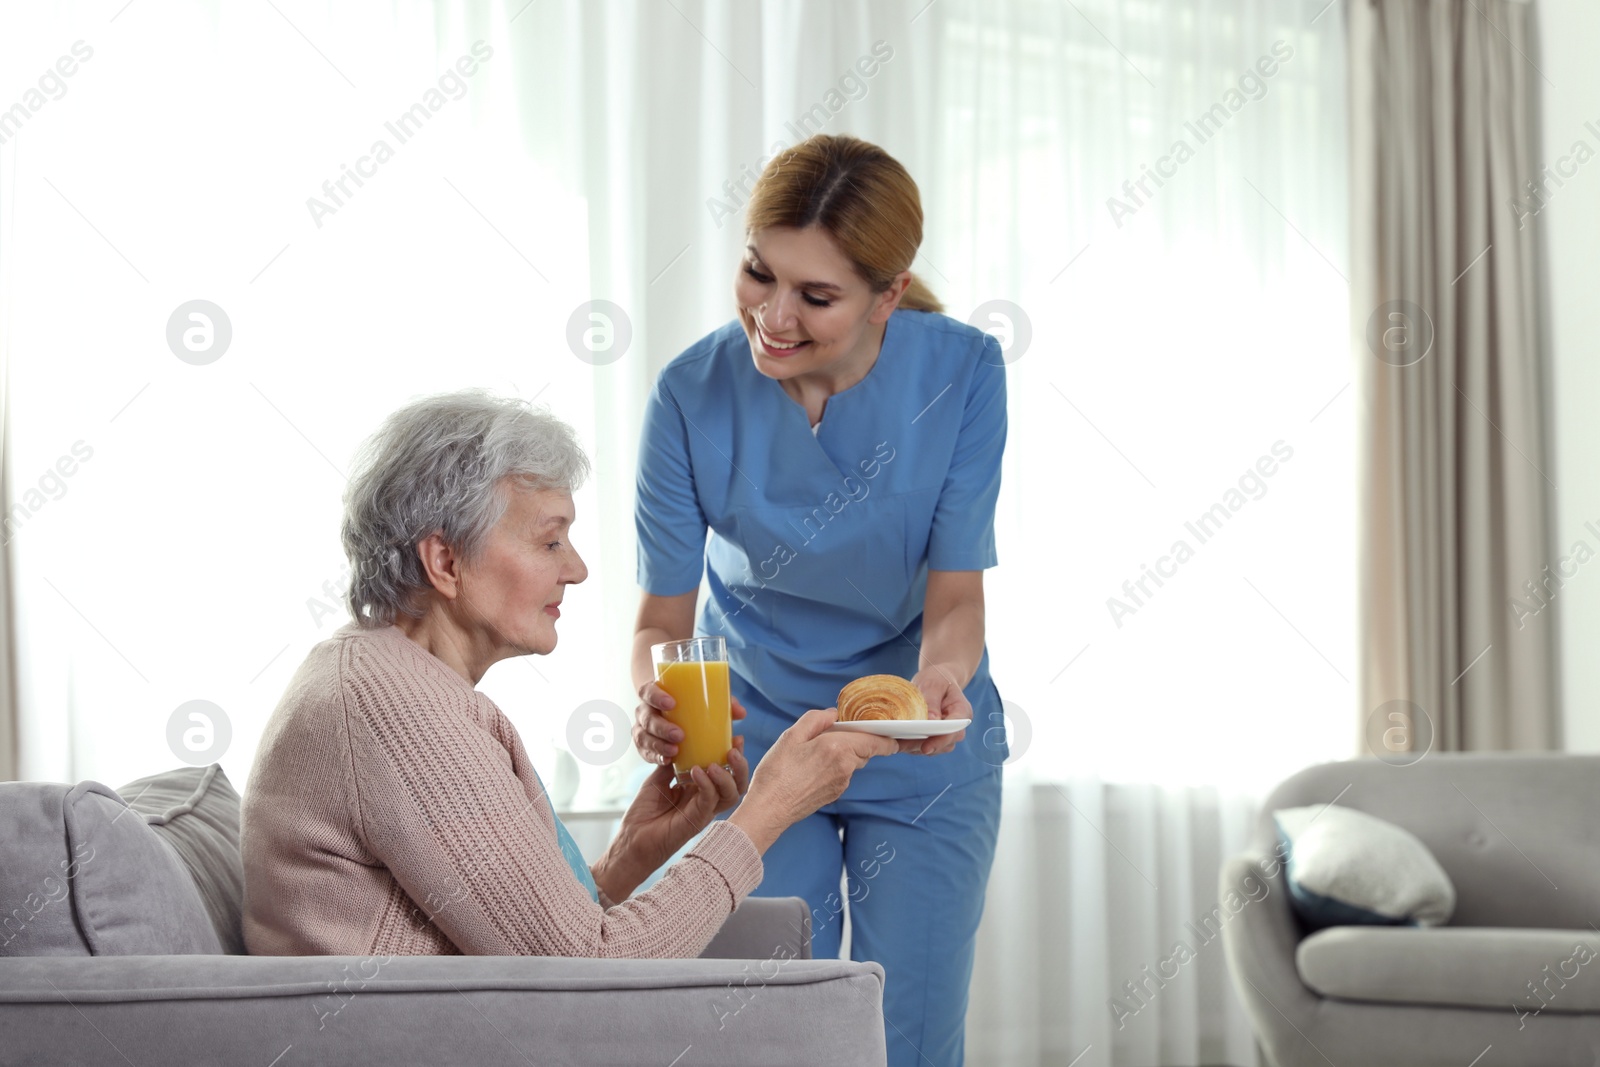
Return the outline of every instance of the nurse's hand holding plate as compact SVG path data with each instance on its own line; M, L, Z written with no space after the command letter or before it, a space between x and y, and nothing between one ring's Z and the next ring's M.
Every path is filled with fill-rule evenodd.
M949 752L963 737L973 714L951 669L940 667L929 667L911 681L889 674L867 675L847 684L838 695L839 722L832 728L837 731L871 733L898 741L899 751L933 755Z
M921 691L927 703L930 720L972 720L973 711L952 669L939 664L932 664L919 671L911 680ZM952 751L965 737L965 727L957 732L929 738L920 742L911 742L912 750L927 755L937 755Z

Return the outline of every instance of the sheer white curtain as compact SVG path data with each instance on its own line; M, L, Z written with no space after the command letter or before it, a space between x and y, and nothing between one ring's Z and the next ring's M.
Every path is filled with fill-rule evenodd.
M1253 1064L1249 1026L1233 995L1214 919L1219 857L1242 848L1264 790L1303 764L1354 754L1354 407L1345 341L1347 209L1344 43L1339 10L1322 4L1197 2L934 6L945 28L935 154L916 161L933 221L926 249L960 314L994 297L1017 302L1031 320L1031 345L1010 367L1011 436L1000 518L1001 568L991 576L989 622L995 674L1025 751L1008 771L1003 825L974 978L968 1049L977 1064Z
M773 149L821 130L880 142L919 180L928 224L918 269L957 318L974 317L1009 341L1010 434L999 520L1001 567L988 576L990 647L1017 748L974 989L970 1050L974 1063L1245 1063L1253 1056L1215 944L1141 1004L1123 991L1211 910L1219 857L1239 844L1260 792L1307 762L1348 755L1354 671L1354 416L1345 334L1346 179L1342 26L1321 0L766 2L510 2L454 11L282 1L274 5L39 7L5 13L6 108L81 40L93 50L0 147L0 262L11 373L10 475L21 687L21 775L123 782L173 762L167 727L180 704L204 698L225 711L233 737L220 762L242 784L261 728L299 659L337 624L339 494L353 447L407 397L472 384L537 398L576 425L597 462L573 531L593 576L569 598L556 655L496 666L485 680L546 771L575 711L596 699L631 707L625 652L633 613L632 469L640 409L652 375L687 343L729 318L744 188ZM180 361L166 340L173 311L198 298L224 308L233 329L228 351L206 366ZM567 340L573 324L614 347L578 358ZM47 476L80 440L93 454L58 479ZM388 128L417 105L429 111L403 141Z
M201 4L184 9L114 5L8 8L4 69L28 76L7 88L24 110L5 142L7 337L11 358L9 547L16 561L22 777L119 783L191 756L213 756L242 787L262 726L306 650L345 620L340 599L347 575L338 539L341 494L354 447L394 408L415 395L472 385L539 397L596 441L600 373L567 350L567 319L591 291L585 206L558 165L560 146L519 144L522 109L539 100L560 112L560 41L497 10L446 24L423 6ZM591 665L603 661L599 601L577 598L565 620L563 658L501 663L483 683L546 760L571 708L612 691ZM618 496L610 479L579 494L580 531L601 529L599 501ZM518 60L513 34L541 44L545 54ZM178 711L203 700L207 722Z

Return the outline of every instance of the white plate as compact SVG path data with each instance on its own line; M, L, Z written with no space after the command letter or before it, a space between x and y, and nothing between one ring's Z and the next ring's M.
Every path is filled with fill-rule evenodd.
M872 734L897 739L922 739L956 733L970 725L972 719L949 719L945 720L875 720L842 722L836 723L829 729L841 731Z

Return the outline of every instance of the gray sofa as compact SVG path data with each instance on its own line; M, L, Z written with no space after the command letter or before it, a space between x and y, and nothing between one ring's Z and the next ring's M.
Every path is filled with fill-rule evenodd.
M1600 757L1545 754L1434 754L1406 767L1369 759L1314 766L1281 783L1264 804L1251 852L1228 861L1221 875L1222 898L1244 903L1225 912L1224 944L1232 976L1270 1062L1276 1066L1447 1067L1524 1065L1588 1067L1600 1061L1600 870ZM1343 926L1305 935L1290 907L1283 870L1276 870L1274 810L1332 802L1397 823L1424 841L1454 883L1458 903L1449 925L1432 928Z
M0 1065L93 1064L254 1064L260 1067L362 1062L495 1065L884 1064L883 971L875 964L810 959L809 913L800 899L747 899L699 960L618 961L533 957L255 957L241 954L237 795L215 766L172 771L113 790L97 784L0 783L0 1016Z

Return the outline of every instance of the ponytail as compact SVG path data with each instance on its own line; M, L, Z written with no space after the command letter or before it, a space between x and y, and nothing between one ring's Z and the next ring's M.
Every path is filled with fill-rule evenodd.
M921 311L944 312L943 304L921 279L913 273L909 285L901 297L898 308Z

